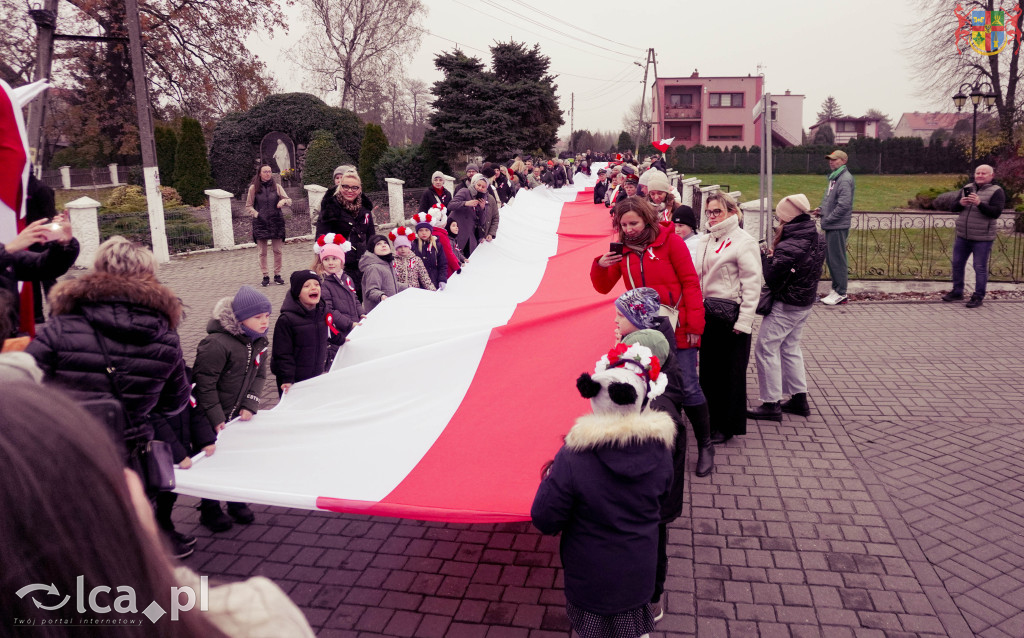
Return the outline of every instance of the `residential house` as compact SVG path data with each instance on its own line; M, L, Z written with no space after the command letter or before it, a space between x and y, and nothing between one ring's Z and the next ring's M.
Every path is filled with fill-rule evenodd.
M832 128L835 136L835 143L840 146L857 137L870 137L874 138L878 136L878 127L879 119L870 117L853 117L841 116L821 121L810 127L808 132L809 140L813 140L815 135L820 127L827 124Z
M893 131L894 137L919 137L927 142L936 130L942 129L951 134L958 123L965 120L970 127L973 114L968 103L967 112L952 112L948 113L936 112L909 112L903 113ZM987 113L978 113L979 125L985 122L991 115Z
M761 136L761 120L754 122L752 112L763 93L764 78L760 76L734 77L702 77L696 69L690 77L669 77L656 79L652 93L653 124L652 139L675 138L673 145L691 147L699 144L727 149L735 145L749 147L758 144ZM800 143L803 95L791 95L788 90L785 96L772 96L778 119L773 126L773 139L776 144L786 146Z

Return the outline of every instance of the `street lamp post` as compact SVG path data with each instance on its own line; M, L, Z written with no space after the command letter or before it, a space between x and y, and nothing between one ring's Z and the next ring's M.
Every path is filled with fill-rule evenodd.
M959 113L969 97L973 107L972 132L972 143L971 160L968 174L969 179L973 180L974 165L976 160L976 135L978 106L984 101L987 110L991 110L996 101L996 96L990 84L979 79L973 85L968 82L962 83L953 99ZM969 96L964 94L965 90L970 90Z

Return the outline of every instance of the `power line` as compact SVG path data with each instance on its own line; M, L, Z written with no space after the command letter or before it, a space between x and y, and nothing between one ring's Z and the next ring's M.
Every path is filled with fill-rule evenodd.
M604 41L612 43L625 48L634 50L638 52L642 49L636 47L618 42L586 30L574 25L574 27L579 31L600 39ZM564 21L548 13L534 7L520 0L519 5L527 8L541 15L556 21L564 23Z
M633 54L628 54L605 47L588 40L578 37L555 28L551 26L528 16L520 15L519 18L525 21L563 36L602 50L629 58L637 57ZM504 11L506 8L494 0L482 0L484 4ZM555 21L559 20L551 16Z
M489 18L516 28L539 37L551 39L551 36L541 34L525 28L520 25L482 11L479 6L472 6L459 0L452 0L457 4L473 10ZM615 62L621 62L621 59L617 59L613 58L586 50L565 42L555 40L559 44L581 52L591 56ZM500 10L504 10L504 7L499 6ZM627 55L620 53L618 55Z
M594 88L590 91L581 96L585 100L591 99L606 92L610 88L615 88L615 84L633 84L638 80L628 80L624 77L629 74L632 68L632 64L627 66L607 78L605 84Z

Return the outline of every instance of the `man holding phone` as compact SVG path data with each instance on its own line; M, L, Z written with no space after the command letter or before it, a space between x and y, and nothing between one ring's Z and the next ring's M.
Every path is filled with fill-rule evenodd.
M1006 202L1005 191L993 182L994 170L991 166L983 164L976 168L973 182L965 186L957 203L951 209L959 214L956 223L956 232L951 260L952 270L952 290L941 298L948 303L964 299L965 270L967 259L972 256L976 279L975 290L965 307L974 308L981 306L986 292L989 258L996 234L996 221L1001 215Z

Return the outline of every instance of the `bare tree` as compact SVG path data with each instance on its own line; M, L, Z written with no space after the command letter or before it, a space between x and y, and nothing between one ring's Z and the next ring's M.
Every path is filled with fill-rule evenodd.
M990 83L996 95L996 106L1002 138L1012 147L1014 139L1014 125L1021 120L1024 85L1021 81L1024 71L1020 64L1018 47L1013 34L1021 32L1024 15L1024 0L1002 6L1006 11L1006 45L998 55L983 56L974 51L967 40L962 37L965 25L952 10L951 3L945 0L917 0L919 20L915 26L911 54L913 63L918 71L920 94L933 99L937 103L952 106L952 96L964 82L973 83L978 80ZM994 0L963 0L957 3L957 10L962 15L978 9L989 11L997 9Z
M642 147L649 140L649 135L651 123L648 117L647 110L639 98L628 107L622 121L624 129L631 136L638 147Z
M428 11L420 0L300 0L309 23L306 35L292 50L292 56L307 73L317 88L325 91L340 90L340 106L355 109L358 94L364 91L368 85L412 55L418 48L422 33L419 24Z
M28 15L27 4L24 0L0 0L0 53L0 78L15 87L30 82L34 76L36 47L35 45L36 29Z
M405 88L412 103L411 118L411 125L410 138L413 143L417 143L422 139L425 129L424 123L425 119L424 115L429 107L430 88L425 81L415 78L409 78L405 80Z

